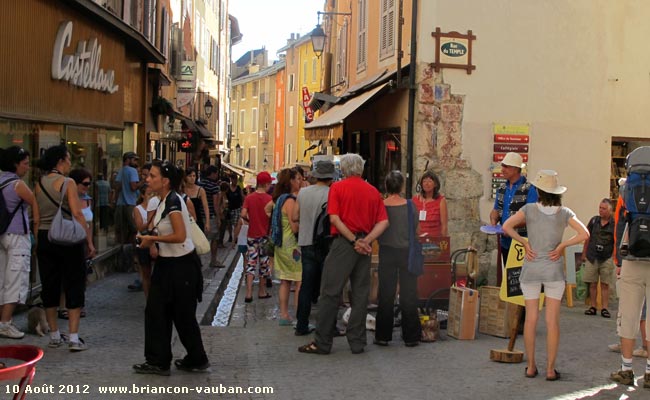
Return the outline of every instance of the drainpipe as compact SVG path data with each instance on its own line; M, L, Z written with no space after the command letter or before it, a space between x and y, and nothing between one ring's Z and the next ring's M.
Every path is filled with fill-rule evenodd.
M415 108L416 86L416 61L417 39L417 10L418 0L412 0L411 33L411 47L409 71L409 88L408 111L407 134L407 153L406 157L407 167L407 174L406 197L412 198L413 178L414 129Z

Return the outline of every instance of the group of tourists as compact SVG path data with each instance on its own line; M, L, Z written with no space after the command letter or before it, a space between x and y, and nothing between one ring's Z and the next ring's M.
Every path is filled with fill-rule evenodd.
M394 303L397 295L402 318L401 333L405 346L417 346L421 336L416 294L417 278L422 270L418 244L423 237L449 236L447 206L437 174L427 170L417 182L417 196L405 200L405 178L400 171L390 171L385 178L386 196L362 179L364 161L357 153L340 156L341 181L332 160L316 161L306 182L305 172L299 167L280 170L275 185L269 172L258 173L255 187L248 196L235 177L219 182L219 168L209 165L198 184L196 169L181 170L171 163L157 161L138 170L138 155L129 151L123 155L124 165L113 178L116 197L115 221L120 242L136 250L140 274L139 283L146 294L145 325L145 362L132 366L137 373L170 375L172 326L176 328L188 355L173 362L178 369L196 372L210 367L194 312L203 290L201 264L192 239L192 223L196 223L211 241L211 267L222 267L216 256L228 231L231 244L237 246L245 261L245 303L252 303L255 274L259 279L257 299L271 298L266 285L274 277L280 281L278 325L294 327L297 337L315 332L314 340L298 349L301 353L326 354L332 351L333 337L340 334L336 324L343 291L349 283L351 311L345 334L353 354L363 353L366 345L366 318L370 284L371 255L378 252L378 305L374 344L387 347L393 338ZM650 147L642 147L628 156L628 180L622 188L615 213L611 201L603 198L597 215L585 226L561 200L567 188L560 185L556 171L540 170L530 182L522 173L524 162L519 154L507 153L501 165L505 182L497 191L489 222L502 225L504 234L500 243L504 263L512 240L520 241L527 252L519 280L525 303L524 339L527 357L526 377L533 378L539 374L535 354L536 327L539 317L538 303L542 290L546 297L547 361L544 369L547 381L561 379L556 364L559 340L560 303L565 289L564 249L583 242L582 261L586 263L585 279L590 285L590 306L584 314L597 315L596 289L599 281L602 289L601 317L609 318L608 291L615 267L620 298L618 334L621 338L622 368L610 376L618 383L633 384L632 360L634 341L639 329L649 331L649 325L641 315L649 290L650 236L642 229L649 214L639 190L649 184ZM30 153L16 145L0 151L0 265L3 269L0 278L0 337L19 339L25 335L11 322L16 305L26 302L29 288L30 259L34 246L38 258L42 300L49 328L49 348L67 346L71 352L89 348L78 333L85 306L86 265L96 254L92 235L93 205L87 189L92 185L92 173L82 168L72 169L70 154L64 144L47 148L38 161L39 177L32 190L23 180L30 168ZM63 311L68 321L68 334L61 333L57 322ZM315 326L309 322L312 304L320 304ZM650 388L650 358L646 366L644 386ZM563 240L566 227L576 234ZM643 334L643 355L647 357L647 343ZM296 291L290 308L290 291Z
M173 362L179 370L202 371L209 367L195 314L203 289L201 266L191 235L192 219L215 241L213 262L216 267L216 250L228 230L229 216L237 214L243 202L243 192L235 179L220 186L214 183L216 166L209 167L201 186L196 185L196 171L191 169L186 173L170 163L157 161L138 168L138 157L133 151L123 154L123 166L112 179L114 185L99 195L115 199L114 220L118 242L123 243L122 260L131 264L135 248L141 279L129 287L141 286L147 298L145 313L145 363L133 365L136 372L169 375L172 354L171 347L172 323L176 328L188 355ZM30 168L30 153L16 145L0 151L0 266L0 294L1 306L0 337L19 339L25 336L11 321L17 305L26 303L29 295L31 255L34 248L38 260L41 288L40 296L50 330L48 348L65 347L74 352L86 350L88 346L80 335L80 320L85 314L85 291L88 268L96 254L93 239L93 204L88 192L92 184L92 174L84 168L72 168L71 155L64 144L47 148L36 162L40 172L32 190L24 180ZM59 328L59 318L68 319L68 333L63 333ZM210 235L214 228L221 228L222 234Z
M634 385L633 356L647 358L643 386L650 389L650 364L647 337L650 327L645 317L647 306L645 302L650 295L650 237L647 227L650 211L645 199L645 192L650 185L650 147L641 147L629 154L626 163L628 178L620 183L620 193L614 214L611 200L603 199L599 205L599 215L592 217L586 227L576 216L572 210L562 205L562 195L568 188L559 185L558 174L552 170L540 170L530 182L521 173L525 166L519 153L507 153L500 165L506 182L497 190L494 207L489 217L493 226L501 222L505 234L500 243L504 264L512 239L523 244L526 254L519 280L525 303L524 340L527 358L526 378L534 378L539 374L535 351L536 328L539 316L539 299L543 288L546 308L545 312L547 360L544 370L547 381L558 381L562 376L556 367L560 335L559 321L561 300L565 290L564 249L583 242L581 260L585 265L583 279L589 286L589 306L584 315L597 315L597 289L601 288L601 304L600 315L604 318L612 318L609 309L609 289L615 274L619 303L617 331L621 344L609 345L610 350L621 352L622 362L621 369L611 374L610 379L621 384ZM634 351L634 341L641 330L642 346ZM575 235L563 240L566 227L575 231Z
M350 284L352 309L345 333L353 353L363 352L366 342L366 312L370 287L370 268L373 241L379 240L379 304L375 344L385 347L392 338L395 293L399 281L402 318L402 336L407 346L418 345L421 333L417 308L416 287L417 273L408 269L408 248L422 236L448 236L446 199L440 192L440 181L433 172L427 172L420 178L418 195L408 202L399 195L405 191L405 177L397 170L385 177L388 196L385 200L377 189L361 178L364 168L364 160L358 154L347 154L340 157L342 180L333 182L339 174L331 160L316 161L310 173L310 185L305 185L302 168L289 168L279 171L276 183L269 195L272 178L267 172L258 173L256 190L246 197L236 232L240 235L239 248L246 258L246 303L253 302L253 285L256 272L259 278L258 300L272 296L266 290L265 280L273 276L280 281L278 325L294 326L297 337L315 332L315 341L299 348L299 352L325 354L330 352L333 337L340 334L336 325L340 301L346 284ZM308 321L314 302L320 306L315 326ZM290 294L293 286L295 293L293 301L294 319L290 311ZM404 221L409 219L415 229L410 231Z

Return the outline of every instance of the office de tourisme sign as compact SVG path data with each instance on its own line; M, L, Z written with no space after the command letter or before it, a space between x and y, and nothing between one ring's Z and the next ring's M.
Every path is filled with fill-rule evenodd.
M73 25L72 21L67 21L60 24L54 44L51 68L52 79L66 81L73 85L83 88L95 90L112 94L118 91L119 86L114 84L115 76L115 70L105 70L100 68L101 54L102 47L96 38L92 38L88 41L82 40L78 41L76 52L70 55L64 55L64 50L71 45Z

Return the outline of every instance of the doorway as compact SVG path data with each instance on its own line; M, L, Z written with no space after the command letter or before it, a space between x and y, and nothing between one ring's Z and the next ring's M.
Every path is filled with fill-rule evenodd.
M386 193L385 182L385 177L390 171L401 170L401 159L402 161L401 148L402 148L400 130L398 129L392 129L388 131L381 131L377 132L375 144L375 156L376 160L373 171L375 185L381 193Z

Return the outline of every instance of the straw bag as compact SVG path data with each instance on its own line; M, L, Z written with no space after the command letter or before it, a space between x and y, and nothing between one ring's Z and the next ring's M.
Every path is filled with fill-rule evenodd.
M439 339L440 335L439 329L440 329L439 323L437 317L437 312L433 311L427 315L420 315L421 329L422 327L421 342L434 342Z
M209 253L211 249L210 247L210 243L203 232L192 217L190 217L191 237L193 243L194 243L197 254L205 254Z

